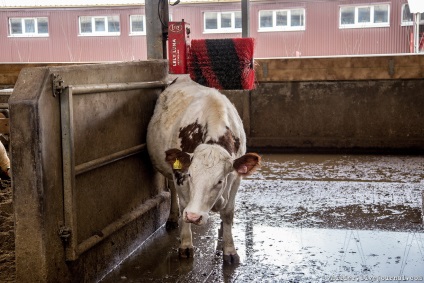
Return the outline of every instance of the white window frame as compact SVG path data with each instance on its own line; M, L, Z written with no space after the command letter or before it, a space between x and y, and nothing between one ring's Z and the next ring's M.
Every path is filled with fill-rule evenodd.
M49 22L48 17L11 17L8 19L9 25L9 37L49 37ZM21 22L22 33L18 34L14 33L12 33L12 26L11 21L14 20L20 20ZM46 19L47 21L47 33L39 33L38 30L38 20L41 19ZM25 29L25 20L33 20L34 22L34 32L27 32Z
M131 36L136 35L146 35L146 19L145 15L139 14L133 14L135 15L130 15L130 22L129 20L130 26L130 34ZM133 20L131 19L136 16L140 16L142 17L143 27L143 31L141 32L137 31L133 31L133 27L132 24Z
M98 16L91 16L89 15L87 16L83 15L85 16L80 16L78 17L79 31L79 36L120 36L121 28L121 26L120 15L116 15ZM119 31L117 32L110 32L108 31L109 27L109 24L108 17L118 17L119 23ZM91 25L92 31L90 32L81 32L81 18L83 17L90 17L91 19ZM95 19L103 19L105 22L105 31L95 31Z
M376 3L378 4L366 5L357 5L359 6L346 5L340 6L339 13L339 29L365 28L388 27L390 27L390 4L386 3ZM384 23L374 23L374 8L377 6L382 6L384 5L388 6L387 15L387 17L388 21ZM344 8L354 8L355 12L354 17L354 23L352 24L342 24L342 9ZM370 8L370 22L366 23L360 22L358 22L358 19L359 15L358 10L362 8Z
M306 30L306 10L303 8L292 8L290 9L266 10L260 10L258 13L258 32L266 32L287 31L301 31ZM299 26L292 26L291 21L291 15L293 11L297 11L300 10L303 12L303 25ZM272 27L261 27L261 12L272 12ZM277 12L287 12L287 26L277 26Z
M203 32L204 34L217 33L240 33L242 32L242 28L236 28L235 26L235 22L236 16L235 18L236 13L240 13L241 16L241 11L205 11L203 14ZM206 14L208 13L216 13L217 15L217 28L215 29L207 29L206 26ZM221 27L221 18L222 14L231 14L231 27L227 28L225 28Z
M413 24L413 20L409 21L404 21L404 17L403 19L404 14L404 10L408 3L406 3L402 5L401 12L401 26L412 26ZM420 22L420 24L424 24L424 13L421 13ZM414 14L410 13L412 15L412 19L413 19L413 15Z

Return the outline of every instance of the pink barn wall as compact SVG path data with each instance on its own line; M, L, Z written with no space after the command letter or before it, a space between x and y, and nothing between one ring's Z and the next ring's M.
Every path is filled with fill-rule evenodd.
M309 56L344 56L374 54L386 54L409 53L409 38L412 31L412 26L401 26L401 7L408 0L375 0L371 2L366 0L306 0L302 1L286 0L277 0L273 1L251 1L250 16L250 31L256 42L255 58L280 57L294 57L300 53L302 57ZM0 62L78 62L101 61L123 61L142 60L146 59L146 35L129 36L129 14L144 14L144 6L128 6L126 7L109 7L53 9L0 9ZM242 37L240 33L203 34L203 13L207 11L241 11L241 2L217 2L213 3L180 4L168 7L173 21L185 20L191 27L191 39ZM365 4L390 3L390 27L374 28L339 29L339 11L340 5L356 5L361 3ZM258 32L258 14L260 10L269 9L289 9L305 7L305 17L306 29L302 31L268 32ZM121 36L100 36L94 37L78 36L78 16L87 15L113 15L120 14ZM49 16L49 38L20 38L8 37L8 17L24 17Z
M48 9L20 9L4 11L0 11L0 41L1 47L0 58L0 62L78 62L101 61L129 61L146 59L146 35L129 36L129 16L132 14L144 14L144 6L142 7L128 7L122 8L116 7L110 8ZM78 16L115 15L120 14L120 36L78 36L79 30ZM49 17L49 37L8 37L8 17Z
M256 42L255 57L259 58L274 57L295 57L298 52L303 56L335 56L352 55L409 53L409 35L412 30L412 26L401 26L401 7L408 0L396 0L392 1L376 0L371 2L366 0L332 1L321 0L309 1L294 1L278 0L276 1L251 1L250 16L250 31ZM390 3L390 27L374 28L339 29L339 5L357 5L362 3L366 5L380 3ZM174 21L183 19L191 25L192 39L240 37L241 33L203 34L203 11L230 11L241 10L241 3L221 3L211 4L182 4L169 8ZM258 25L259 19L258 14L260 10L286 9L305 8L305 20L306 30L300 31L258 32Z

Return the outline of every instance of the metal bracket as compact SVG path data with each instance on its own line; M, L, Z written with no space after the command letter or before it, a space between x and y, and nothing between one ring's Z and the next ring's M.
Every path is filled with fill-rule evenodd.
M66 244L68 241L72 233L71 228L66 226L61 226L58 233L60 238L61 238L62 242Z
M263 77L266 78L268 77L268 65L267 63L263 63L262 67Z
M62 93L64 88L65 88L64 83L64 82L61 76L57 74L52 74L52 83L53 95L54 97L58 96Z
M388 63L388 73L391 78L393 78L393 77L395 73L395 63L393 59L390 59Z

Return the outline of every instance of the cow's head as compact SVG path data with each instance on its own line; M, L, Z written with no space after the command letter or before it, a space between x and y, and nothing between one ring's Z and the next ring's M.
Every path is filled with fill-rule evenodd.
M216 205L222 201L222 195L229 179L230 174L237 174L242 177L252 174L260 164L260 156L255 153L247 153L239 158L235 159L222 147L218 145L203 144L198 146L192 154L187 153L177 149L171 149L166 151L166 161L172 167L175 181L177 186L182 186L182 189L188 188L189 192L182 192L189 195L189 199L183 214L183 220L198 225L202 225L207 222L209 211Z

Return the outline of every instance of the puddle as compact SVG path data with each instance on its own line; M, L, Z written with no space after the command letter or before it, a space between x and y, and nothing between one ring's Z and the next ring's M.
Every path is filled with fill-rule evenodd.
M221 252L215 250L218 244L217 233L220 221L218 215L212 215L206 227L193 227L193 236L196 249L194 259L182 260L178 259L178 231L167 232L163 227L131 256L108 275L102 282L338 282L380 282L384 281L399 282L424 282L424 230L421 212L422 202L421 193L424 188L424 157L414 156L305 155L263 155L263 165L258 173L243 181L237 197L233 231L234 239L241 261L240 265L223 265Z
M424 256L424 234L416 232L385 232L362 230L323 229L311 228L282 228L258 225L244 228L247 235L245 242L245 248L241 254L242 261L237 282L250 282L250 280L261 282L268 280L272 282L285 282L289 281L304 282L326 282L337 281L331 276L338 276L342 278L352 278L348 281L366 281L367 277L371 278L375 276L396 277L414 277L418 281L423 280Z

